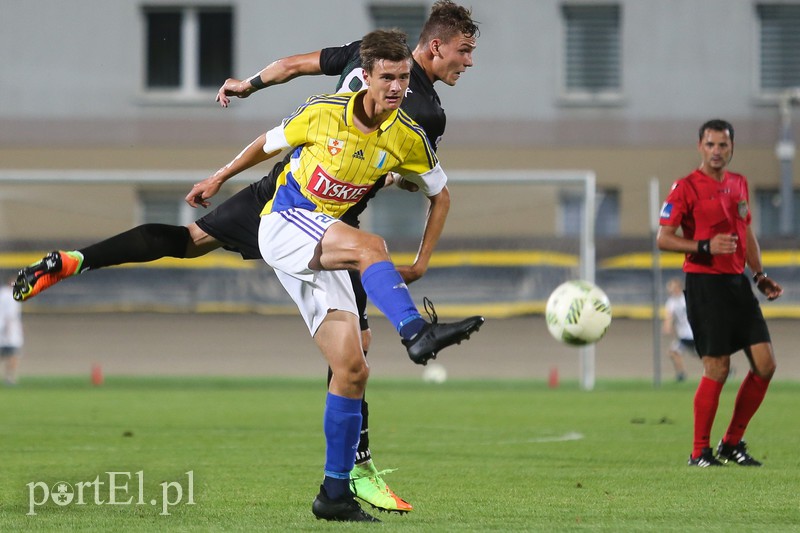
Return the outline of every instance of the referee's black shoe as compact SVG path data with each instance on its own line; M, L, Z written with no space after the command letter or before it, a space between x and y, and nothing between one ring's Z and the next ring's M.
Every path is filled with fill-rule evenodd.
M751 456L747 451L745 441L743 439L735 446L727 444L723 441L720 442L717 448L717 458L724 463L731 461L742 466L762 466L762 463Z
M406 347L409 356L412 361L418 364L426 365L429 359L435 359L439 351L454 344L459 344L463 341L469 339L470 335L479 330L485 320L482 316L474 316L455 323L446 324L438 322L438 317L431 301L425 298L424 302L425 308L431 318L431 323L429 323L411 339L402 341Z
M312 505L312 512L317 518L332 521L363 522L379 522L381 521L365 512L351 494L341 499L335 500L331 500L328 496L323 486L320 486L320 491Z
M716 459L713 454L713 450L709 447L703 448L700 457L694 458L690 455L688 462L688 466L694 466L703 468L717 466L723 466L723 463Z

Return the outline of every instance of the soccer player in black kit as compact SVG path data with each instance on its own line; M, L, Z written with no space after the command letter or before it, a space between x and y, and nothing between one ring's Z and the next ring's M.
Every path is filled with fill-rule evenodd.
M79 250L52 252L38 262L21 270L14 286L14 298L23 302L65 278L88 271L119 264L149 262L165 257L192 258L201 256L221 247L241 254L244 259L262 259L257 242L261 210L275 193L275 180L286 161L275 165L270 174L240 191L207 214L188 226L145 224ZM433 6L415 47L409 88L401 106L423 129L435 150L445 130L446 117L433 84L439 80L452 87L471 65L479 29L469 10L449 0L439 0ZM340 77L336 91L358 91L364 86L359 54L360 40L346 45L288 57L275 61L247 80L228 79L219 90L217 100L224 108L229 105L231 97L245 98L259 89L288 82L298 76L326 74ZM356 496L378 509L402 513L411 511L413 507L389 488L372 462L368 435L368 405L364 400L362 411L362 430L351 485ZM437 236L424 232L414 265L396 267L407 283L417 280L426 272ZM366 312L366 297L357 272L350 272L359 309L364 353L368 351L371 337ZM385 183L385 177L374 186L369 195L349 210L341 220L358 228L358 218L369 200ZM211 194L195 185L185 199L190 205L208 207ZM449 192L439 205L431 205L428 218L446 215L449 205Z

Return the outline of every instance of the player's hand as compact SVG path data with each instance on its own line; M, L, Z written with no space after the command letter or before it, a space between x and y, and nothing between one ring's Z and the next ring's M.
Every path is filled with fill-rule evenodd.
M399 272L404 282L408 284L413 282L419 279L424 275L424 271L421 270L418 266L414 265L402 265L400 266L396 266L397 271Z
M193 208L202 207L206 208L210 206L210 204L207 200L217 194L220 187L220 183L212 177L213 176L194 185L189 194L185 197L185 201Z
M730 254L736 251L738 244L738 238L736 235L726 234L718 234L710 239L710 251L712 255Z
M220 103L221 107L226 108L230 105L230 96L235 96L239 98L247 98L253 91L252 87L244 81L232 78L228 78L218 91L215 101Z
M776 299L782 295L783 291L782 287L775 281L768 277L763 277L758 280L757 286L760 291L771 301Z
M413 182L404 178L400 174L393 172L389 172L385 182L385 186L389 186L394 185L401 189L411 192L416 192L419 190L419 186Z

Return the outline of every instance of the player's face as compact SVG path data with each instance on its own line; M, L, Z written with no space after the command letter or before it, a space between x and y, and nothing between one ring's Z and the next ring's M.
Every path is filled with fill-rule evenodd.
M714 173L722 171L727 165L732 157L733 149L733 144L728 131L718 131L706 129L703 134L703 138L699 141L698 148L702 156L702 169L707 173Z
M467 68L473 66L472 54L477 45L475 36L467 37L462 33L445 42L437 39L432 40L430 44L434 57L432 64L434 81L439 80L450 86L455 85Z
M409 84L411 67L411 59L403 61L397 61L381 60L376 62L371 73L364 71L364 79L368 86L368 92L372 100L377 104L377 112L389 111L399 109Z

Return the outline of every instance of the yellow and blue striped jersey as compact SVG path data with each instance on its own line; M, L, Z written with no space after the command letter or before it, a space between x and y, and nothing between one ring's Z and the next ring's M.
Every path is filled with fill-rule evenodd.
M266 133L265 152L297 147L278 178L276 192L272 200L265 205L262 215L295 207L321 212L339 218L368 192L380 177L390 171L405 175L420 176L420 188L430 196L438 193L444 186L446 178L423 130L402 110L394 111L374 132L367 134L360 131L353 122L353 111L358 93L313 96L292 115L283 120L282 124Z

